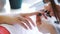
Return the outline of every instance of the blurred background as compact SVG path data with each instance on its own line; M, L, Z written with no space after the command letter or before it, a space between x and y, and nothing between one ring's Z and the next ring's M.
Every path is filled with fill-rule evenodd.
M2 14L7 13L5 14L9 13L13 14L11 13L15 14L22 13L26 13L28 12L29 13L34 12L38 10L44 9L44 3L42 1L44 0L22 0L22 4L20 9L12 10L11 11L9 0L6 0L6 4L4 8L7 10L3 13L0 14ZM60 4L56 1L58 0L55 0L56 4ZM26 12L24 12L24 11L25 11Z

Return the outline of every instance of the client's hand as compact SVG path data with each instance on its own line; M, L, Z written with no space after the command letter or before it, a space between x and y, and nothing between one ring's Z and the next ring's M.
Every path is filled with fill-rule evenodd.
M28 17L16 16L13 17L9 16L0 16L0 24L8 24L12 25L15 24L19 24L25 28L26 29L28 29L28 26L31 30L32 28L29 21L30 18L29 17L27 18ZM32 24L34 25L33 22ZM28 18L29 18L29 19L28 20ZM31 21L32 21L32 20L31 19Z
M32 13L20 14L16 15L12 17L10 16L5 16L7 15L3 16L0 16L0 24L16 24L16 23L21 25L26 29L28 29L28 26L31 30L32 29L31 24L30 26L30 22L34 27L35 25L31 19L31 18L28 17L34 15L35 15L39 13L40 12L34 12Z

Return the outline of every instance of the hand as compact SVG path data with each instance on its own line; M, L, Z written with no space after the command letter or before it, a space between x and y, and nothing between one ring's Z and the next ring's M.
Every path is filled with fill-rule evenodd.
M22 26L26 29L30 28L31 30L32 28L32 26L31 26L28 18L29 18L30 17L26 18L28 17L25 17L20 16L18 17L13 18Z
M18 14L18 15L13 16L12 18L11 16L7 16L5 15L5 16L0 16L0 24L5 24L6 23L6 24L15 24L17 23L21 25L26 29L28 29L28 27L29 27L31 30L32 28L31 26L30 23L34 26L36 25L33 22L29 16L35 15L38 14L39 12L34 12L34 13ZM26 26L26 25L28 25ZM29 26L27 27L27 26ZM30 21L30 22L29 22Z
M42 21L42 18L45 18L46 19L43 13L41 16L37 16L36 14L36 23L37 27L40 32L45 33L50 32L52 34L57 34L56 30L55 29L52 25L48 23L49 22L43 19ZM42 17L42 15L43 15L43 16Z
M29 20L31 20L31 22L34 25L33 21L29 17L15 16L14 17L11 17L11 16L0 16L0 24L10 24L10 25L16 24L16 23L19 24L24 27L25 29L28 29L28 27L31 29L33 28L31 27ZM26 25L28 25L26 26ZM27 27L27 26L29 26ZM29 18L29 19L28 19Z

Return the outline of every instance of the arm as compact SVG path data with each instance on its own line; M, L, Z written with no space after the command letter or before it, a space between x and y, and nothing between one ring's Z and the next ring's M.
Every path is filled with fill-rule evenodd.
M0 24L11 24L11 25L15 22L13 18L9 16L0 16ZM13 22L13 23L12 24L12 22Z
M21 25L23 28L28 29L28 27L31 29L33 28L31 27L30 23L27 18L21 16L17 16L17 15L12 17L11 16L6 16L6 15L5 16L4 15L1 16L0 14L0 24L9 24L9 25L18 24ZM26 26L26 25L28 25ZM27 27L27 26L29 26ZM32 24L33 24L33 23Z

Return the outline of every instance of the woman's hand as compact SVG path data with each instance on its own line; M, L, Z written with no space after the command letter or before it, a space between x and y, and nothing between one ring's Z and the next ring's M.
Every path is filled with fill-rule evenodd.
M11 16L6 15L8 16L4 15L6 16L0 16L0 24L12 24L10 25L15 24L16 24L16 23L21 25L26 29L30 28L31 29L32 29L31 24L30 26L30 22L34 27L35 25L29 16L35 15L39 13L40 12L32 12L34 13L29 13L23 14L13 15L13 17Z
M30 28L31 30L32 28L30 24L31 22L34 27L34 24L32 20L27 16L28 17L24 17L19 15L20 16L12 16L14 17L8 16L0 16L0 24L8 24L12 25L15 24L19 24L25 28L26 29ZM30 22L29 23L29 21L30 21Z

